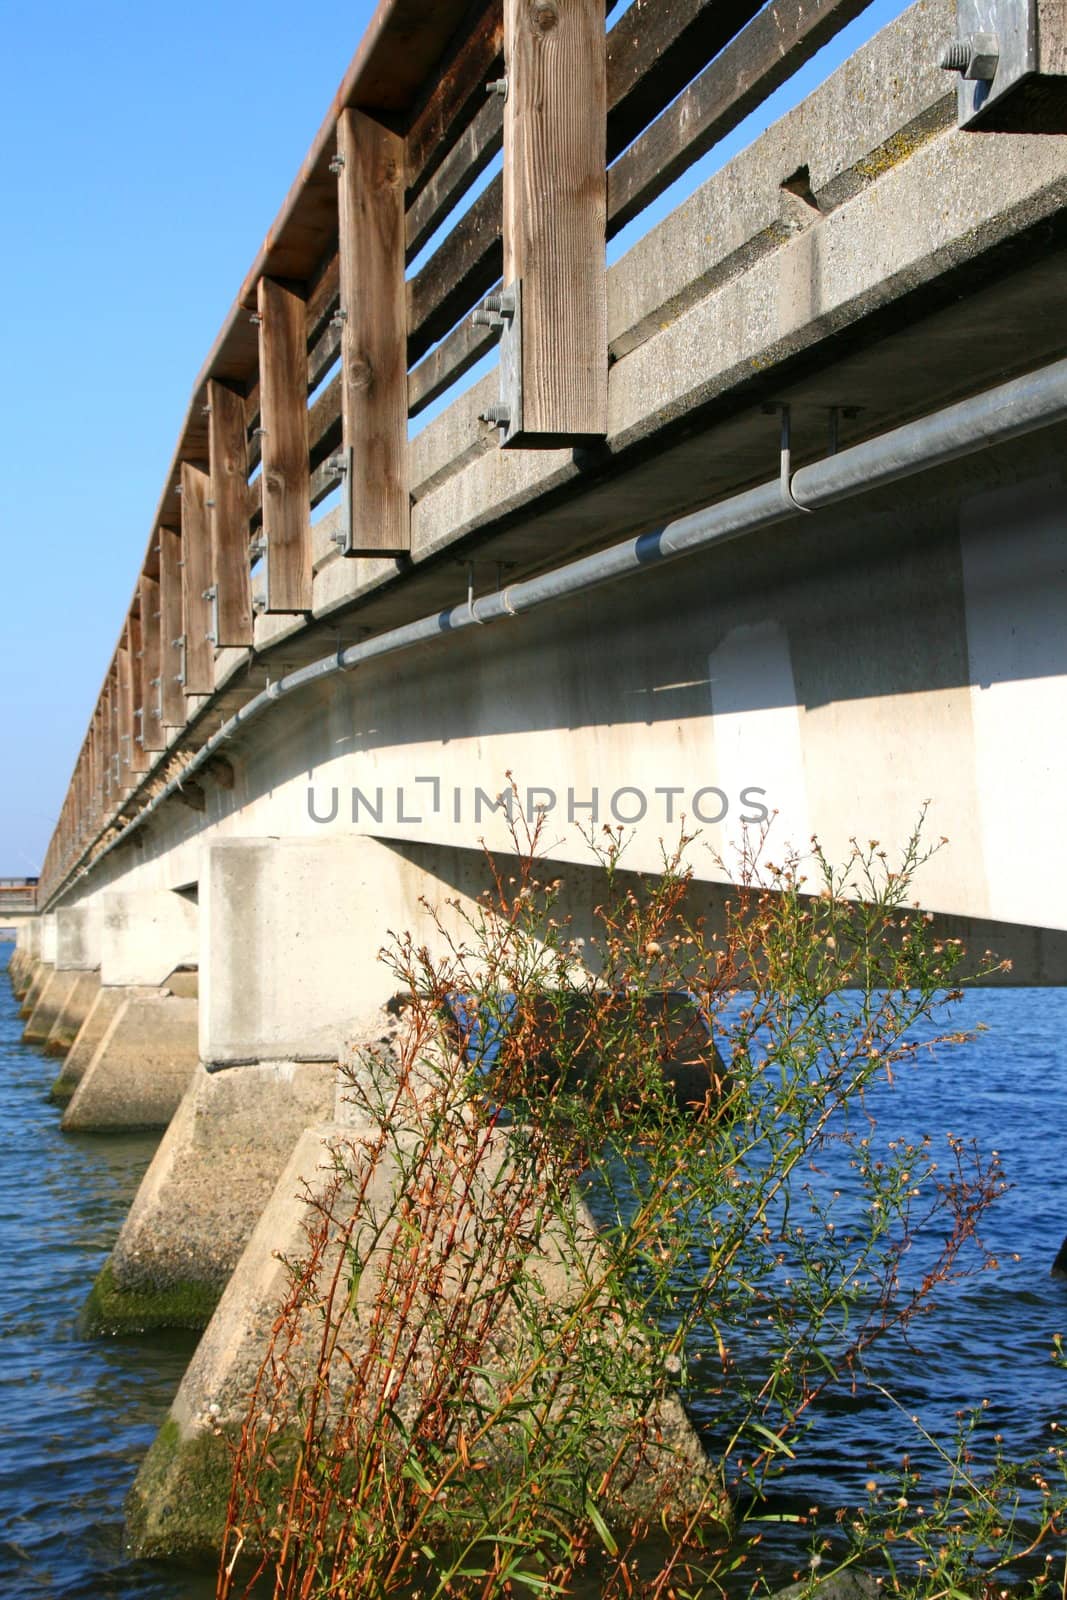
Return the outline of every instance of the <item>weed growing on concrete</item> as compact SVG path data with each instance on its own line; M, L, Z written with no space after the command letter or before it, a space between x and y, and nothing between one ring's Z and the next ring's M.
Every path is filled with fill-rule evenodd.
M737 1516L799 1450L820 1397L859 1380L868 1351L891 1330L909 1329L945 1283L989 1266L978 1228L1002 1181L998 1165L960 1141L880 1144L864 1098L874 1084L962 1035L929 1027L958 996L965 952L908 905L913 877L927 856L918 832L895 863L872 841L835 868L819 848L773 865L755 848L736 865L737 886L710 909L684 865L685 838L652 883L626 874L617 832L595 840L604 889L594 919L581 929L565 911L565 883L540 858L536 829L506 865L488 861L489 887L440 960L401 936L386 955L397 975L397 1001L387 1027L355 1056L349 1091L351 1124L337 1131L330 1168L309 1192L308 1249L292 1270L238 1449L218 1591L221 1600L263 1584L277 1597L597 1595L668 1600L721 1593L758 1567ZM853 1562L890 1537L873 1504L840 1535L833 1558ZM681 1403L697 1371L717 1413L711 1454L696 1437Z

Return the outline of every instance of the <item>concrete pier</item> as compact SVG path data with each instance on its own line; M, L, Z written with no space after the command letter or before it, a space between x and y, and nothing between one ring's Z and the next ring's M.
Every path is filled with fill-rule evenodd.
M69 1001L77 981L77 974L53 968L42 988L26 1023L22 1036L24 1042L40 1044L46 1043Z
M210 1074L199 1065L148 1170L114 1248L94 1286L85 1315L91 1332L117 1333L164 1326L205 1327L301 1133L331 1114L335 1091L334 1064L262 1063Z
M64 1058L73 1046L100 992L100 976L98 971L76 971L69 975L72 981L64 1004L58 1014L45 1042L46 1054Z
M68 1131L165 1130L179 1105L197 1065L197 1001L170 995L131 994L122 1002L109 1023L63 1115L61 1126Z
M70 1099L89 1066L103 1037L129 993L124 989L99 987L91 1006L76 1037L73 1041L60 1071L51 1088L51 1097L58 1102L64 1103Z

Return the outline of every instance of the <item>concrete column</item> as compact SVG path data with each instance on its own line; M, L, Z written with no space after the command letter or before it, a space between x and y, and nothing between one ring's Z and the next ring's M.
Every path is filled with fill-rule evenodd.
M95 915L98 921L101 980L105 986L162 986L177 968L198 965L198 909L195 902L176 892L164 889L101 894Z
M54 913L49 913L39 918L40 928L40 956L43 961L53 966L56 964L57 946L57 934L56 917Z
M21 1000L25 997L40 957L41 928L39 918L32 917L19 927L16 940L16 949L9 969L14 994Z
M473 853L437 850L429 866L372 839L216 841L205 849L200 866L200 1055L202 1062L142 1184L118 1242L93 1291L88 1309L89 1325L105 1332L169 1325L204 1326L302 1131L333 1117L339 1060L346 1042L381 1023L380 1006L396 989L396 979L377 957L391 930L410 930L429 941L435 930L420 897L442 904L457 888L431 871L446 856L455 880L458 860ZM105 1037L64 1118L64 1127L84 1126L91 1079L115 1047Z

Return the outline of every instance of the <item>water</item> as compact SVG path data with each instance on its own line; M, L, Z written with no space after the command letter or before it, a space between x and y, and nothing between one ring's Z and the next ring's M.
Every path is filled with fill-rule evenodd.
M193 1346L187 1335L90 1342L79 1337L78 1317L90 1285L112 1243L155 1146L151 1137L72 1137L59 1133L59 1112L46 1096L57 1065L20 1041L22 1023L6 980L0 979L0 1262L0 1595L10 1600L207 1600L215 1591L211 1575L129 1561L124 1550L122 1506L140 1459L163 1418ZM907 1071L874 1105L887 1136L954 1131L1000 1151L1012 1188L994 1209L984 1231L1002 1266L958 1292L919 1330L920 1354L895 1341L874 1363L879 1377L909 1411L950 1435L955 1409L990 1400L983 1425L1020 1454L1046 1443L1048 1420L1067 1411L1067 1378L1048 1361L1053 1334L1067 1331L1067 1287L1049 1281L1049 1268L1067 1228L1067 1162L1063 1159L1061 1106L1067 1093L1067 990L972 993L965 1002L962 1021L988 1023L987 1034L918 1071ZM887 1481L904 1452L921 1453L906 1416L870 1390L827 1405L798 1465L771 1489L767 1508L776 1513L863 1503L868 1480ZM764 1550L783 1581L803 1562L808 1532L770 1526ZM696 1419L713 1434L715 1419L697 1393L693 1398Z

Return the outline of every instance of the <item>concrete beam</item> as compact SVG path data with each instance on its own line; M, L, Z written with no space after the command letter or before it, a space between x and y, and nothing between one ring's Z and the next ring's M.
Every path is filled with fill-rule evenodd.
M99 970L101 961L100 946L100 903L92 900L78 906L57 908L56 914L56 965L58 970Z
M102 983L107 986L161 986L177 968L198 964L198 909L195 901L168 889L107 892L100 897L100 962Z
M203 958L201 968L200 1054L208 1066L263 1061L337 1060L348 1037L363 1030L397 988L397 979L380 956L392 933L410 932L418 941L441 944L442 936L422 901L441 905L446 918L454 913L444 902L447 894L461 899L477 853L445 849L422 856L400 854L378 839L351 837L323 839L253 839L217 841L206 848L201 877Z

